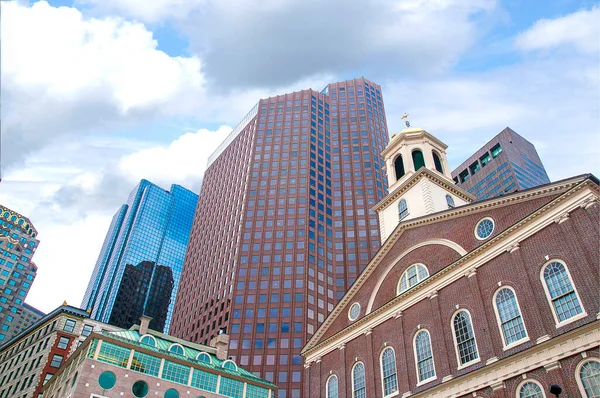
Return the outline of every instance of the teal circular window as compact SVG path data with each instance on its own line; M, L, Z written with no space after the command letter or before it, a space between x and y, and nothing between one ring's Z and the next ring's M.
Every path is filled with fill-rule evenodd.
M487 239L492 233L494 229L494 222L492 218L486 217L478 222L475 228L475 234L478 240L482 240Z
M105 371L99 376L98 381L99 384L102 389L106 390L110 389L114 387L116 383L116 377L114 373L109 371Z
M136 398L142 398L144 397L148 394L149 390L148 385L146 382L140 380L140 381L135 382L132 387L132 392Z
M164 395L164 398L179 398L179 394L177 390L174 389L170 389L166 391Z

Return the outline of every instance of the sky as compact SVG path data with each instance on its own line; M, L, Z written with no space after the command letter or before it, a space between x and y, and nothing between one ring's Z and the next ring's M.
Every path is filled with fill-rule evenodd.
M321 90L327 83L363 76L381 85L391 134L404 128L400 116L409 112L412 126L424 128L446 143L449 163L455 167L508 125L535 144L552 181L588 172L600 176L600 3L580 0L78 0L25 1L1 2L2 79L1 96L2 124L0 203L30 218L41 242L33 260L40 270L25 302L49 312L64 301L79 306L113 214L143 177L167 189L176 182L198 193L208 156L260 98L307 88Z

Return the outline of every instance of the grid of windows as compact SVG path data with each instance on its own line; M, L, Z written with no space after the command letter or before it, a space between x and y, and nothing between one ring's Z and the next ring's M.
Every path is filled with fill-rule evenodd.
M547 265L544 270L543 275L557 318L561 322L582 313L583 311L565 267L562 263L555 261Z
M470 315L465 311L460 311L454 316L453 324L459 359L462 366L479 358L475 338L472 327Z
M267 389L257 386L251 385L247 385L245 398L268 398L269 396L269 392Z
M54 354L51 361L50 366L55 368L59 368L61 365L64 358L62 355Z
M512 289L504 288L497 292L495 302L501 325L501 329L505 344L506 345L510 345L527 337L524 325L515 295Z
M179 364L169 361L165 360L163 370L161 377L164 379L179 383L187 385L189 377L190 367Z
M427 268L422 264L413 264L402 274L398 288L398 292L399 294L407 290L420 282L425 279L429 276Z
M393 348L387 348L382 352L381 359L381 365L383 380L383 388L384 396L387 396L393 393L398 391L398 384L396 367L395 354Z
M138 372L148 374L153 376L158 377L160 366L161 360L158 358L139 352L135 352L132 360L131 369Z
M219 394L223 395L227 397L236 398L242 398L243 391L243 387L244 383L240 381L235 380L224 377L221 377L220 382L219 390Z
M353 387L352 385L353 393L353 398L366 398L366 390L365 369L364 365L361 361L354 366L352 373L352 379Z
M130 354L131 350L114 344L106 341L103 341L101 345L97 360L103 362L113 364L122 367L126 366L129 359Z
M192 377L191 386L211 392L216 392L217 380L217 375L199 370L194 368Z

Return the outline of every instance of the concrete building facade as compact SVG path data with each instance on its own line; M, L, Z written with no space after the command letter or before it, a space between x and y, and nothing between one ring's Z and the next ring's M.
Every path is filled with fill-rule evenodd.
M0 349L0 398L7 398L17 397L22 398L40 398L43 385L56 373L66 360L93 331L108 330L115 330L115 327L89 319L89 313L81 309L64 304L40 319L34 324L21 332Z
M443 173L427 167L415 168L419 171L402 181L375 207L380 214L391 207L398 213L397 223L365 270L303 349L306 396L328 398L353 397L438 397L549 398L551 384L559 385L566 397L596 397L600 392L600 333L598 326L600 311L599 251L600 193L599 181L591 175L580 176L486 200L466 203L430 213L419 209L412 219L400 219L402 210L393 199L413 190L421 191L419 182L426 181L451 194L457 189ZM388 164L388 174L394 172Z
M17 314L17 315L13 321L14 327L11 338L17 335L34 324L40 319L46 315L45 313L30 305L26 303L23 303L23 307Z
M222 329L230 335L230 356L249 370L279 386L278 397L283 398L303 398L301 347L315 331L380 246L378 217L370 208L386 194L384 162L380 154L389 139L381 88L367 79L359 78L331 84L321 91L305 90L260 100L211 157L203 181L173 318L172 334L195 342L207 342Z
M147 315L153 318L151 327L156 330L168 331L198 196L192 192L178 185L172 185L169 192L146 180L142 180L132 192L127 203L122 206L114 216L91 277L81 307L89 310L93 319L125 328L138 321L141 315Z
M549 183L550 180L534 145L511 129L507 127L460 165L451 174L456 184L480 200L499 196L509 193Z
M14 335L17 324L15 320L23 309L24 301L37 274L37 265L31 261L38 246L37 231L29 219L12 210L0 205L0 347L4 344Z

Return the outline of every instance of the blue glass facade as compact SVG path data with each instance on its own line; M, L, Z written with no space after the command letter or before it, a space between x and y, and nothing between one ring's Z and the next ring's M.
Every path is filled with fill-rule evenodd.
M113 218L82 302L82 308L90 309L92 318L124 328L128 328L137 321L142 313L153 317L150 327L155 330L168 332L170 321L198 197L196 194L178 185L172 185L169 192L143 179L129 196L128 202L119 209Z

